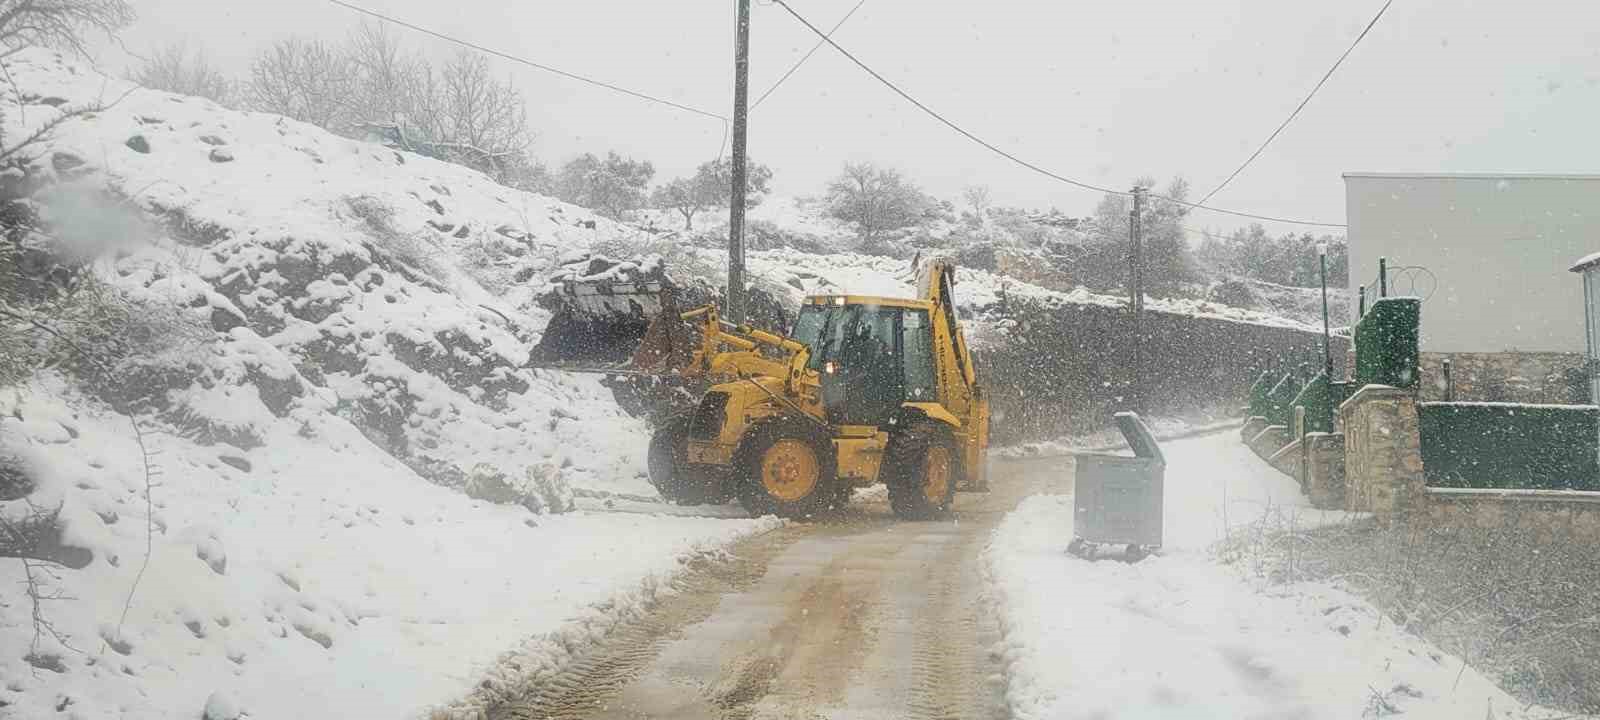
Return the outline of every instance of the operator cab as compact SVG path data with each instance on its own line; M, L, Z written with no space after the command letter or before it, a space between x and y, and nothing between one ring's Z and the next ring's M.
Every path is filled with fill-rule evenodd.
M823 403L829 423L845 425L884 426L904 402L936 402L933 337L928 308L903 300L846 296L809 297L799 312L792 337L810 348L808 367L819 374Z

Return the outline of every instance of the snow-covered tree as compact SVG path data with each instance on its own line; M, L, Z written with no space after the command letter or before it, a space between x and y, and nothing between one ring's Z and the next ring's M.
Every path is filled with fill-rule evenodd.
M987 210L992 204L991 189L985 185L972 185L964 188L962 192L962 199L971 210L972 214L980 224L985 223Z
M1182 285L1197 279L1196 267L1183 233L1182 223L1188 212L1188 207L1168 199L1186 200L1189 190L1187 182L1180 177L1159 192L1152 192L1147 196L1141 219L1141 251L1140 256L1144 293L1154 296L1170 296ZM1132 200L1122 194L1107 194L1097 207L1088 235L1089 240L1085 254L1075 262L1074 274L1090 287L1104 291L1126 291L1129 272L1129 224ZM1154 178L1143 178L1138 183L1148 188L1154 185Z
M1330 287L1347 287L1349 281L1348 248L1343 238L1328 235L1318 236L1307 233L1272 237L1258 223L1223 235L1208 235L1200 244L1196 254L1200 261L1220 272L1283 285L1303 287L1318 287L1321 281L1321 262L1316 245L1328 244L1328 280Z
M693 230L693 217L708 208L711 203L705 188L698 177L684 177L674 179L656 188L651 197L652 204L659 208L670 209L679 213L685 219L684 230Z
M564 201L589 208L607 217L619 219L643 206L647 196L646 189L655 172L651 162L624 157L612 151L603 158L588 152L571 160L563 166L556 180L557 196Z
M697 170L695 178L712 205L727 208L731 200L733 184L732 179L732 162L728 157L701 164ZM773 174L771 169L746 158L745 208L757 207L769 191L769 185Z
M144 87L186 95L208 98L220 104L228 104L232 94L232 83L210 61L204 50L191 51L185 43L177 42L166 46L156 52L129 75L129 79Z
M283 115L337 132L348 132L352 119L351 97L356 77L354 65L347 54L321 40L292 37L280 41L260 54L253 63L250 76L244 88L245 99L251 109Z
M657 188L652 197L653 204L661 208L673 209L685 218L685 230L692 230L692 220L694 215L714 207L728 208L732 194L732 161L724 158L700 164L693 176L675 179ZM757 207L768 192L772 173L769 167L746 160L745 208Z
M884 234L917 224L931 200L913 183L891 168L879 168L869 163L847 163L839 176L828 184L826 196L826 206L830 215L854 226L863 249L870 251L880 250Z

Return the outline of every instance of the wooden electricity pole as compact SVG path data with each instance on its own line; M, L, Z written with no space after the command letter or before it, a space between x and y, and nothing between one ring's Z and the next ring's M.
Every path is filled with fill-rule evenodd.
M735 55L734 106L732 135L731 180L727 314L730 321L741 324L745 320L744 241L748 97L749 0L737 0Z

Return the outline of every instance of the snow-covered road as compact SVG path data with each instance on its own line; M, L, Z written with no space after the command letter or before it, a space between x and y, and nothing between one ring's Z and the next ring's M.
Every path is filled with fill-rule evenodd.
M1068 493L1031 496L1001 523L984 558L1002 625L1008 706L1017 720L1083 718L1362 718L1404 713L1407 718L1540 718L1450 654L1398 629L1363 599L1326 584L1271 585L1253 577L1249 561L1220 565L1208 550L1230 527L1239 532L1272 515L1305 525L1342 519L1307 507L1295 484L1244 449L1232 432L1164 443L1167 460L1165 510L1166 550L1135 565L1115 560L1087 561L1064 552L1072 537L1073 501Z

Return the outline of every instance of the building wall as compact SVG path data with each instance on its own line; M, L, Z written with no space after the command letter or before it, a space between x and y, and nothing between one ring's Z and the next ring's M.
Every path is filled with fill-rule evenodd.
M1577 259L1600 249L1600 176L1345 175L1352 289L1375 280L1379 257L1388 257L1393 266L1424 266L1437 278L1437 287L1422 307L1422 350L1436 352L1499 352L1503 351L1582 352L1585 348L1582 285L1567 269ZM1399 277L1392 294L1412 294L1410 284Z
M1591 402L1586 384L1574 385L1568 373L1581 372L1585 357L1579 353L1538 353L1522 352L1482 353L1446 353L1424 352L1420 356L1421 374L1418 399L1425 402L1447 401L1442 363L1445 358L1451 359L1454 400L1551 404L1587 404Z

